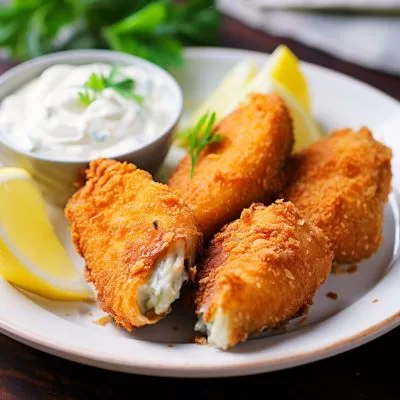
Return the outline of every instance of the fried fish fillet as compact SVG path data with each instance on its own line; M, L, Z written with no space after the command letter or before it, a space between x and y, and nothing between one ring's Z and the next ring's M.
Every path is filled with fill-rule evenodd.
M188 278L189 268L193 267L196 255L202 245L202 236L199 232L192 211L165 185L154 182L150 174L137 168L133 165L104 159L91 162L88 172L86 184L70 199L66 207L65 214L71 226L73 240L77 249L86 262L86 277L96 288L101 308L112 316L117 323L129 331L136 327L155 323L168 313L172 302L179 297L181 286Z
M251 334L280 325L311 303L314 293L325 280L330 272L333 256L327 239L320 229L301 217L293 204L279 201L267 207L261 204L253 204L250 208L243 211L240 218L224 227L212 240L199 273L198 289L195 300L196 308L199 319L195 329L207 334L209 343L221 349L226 349L246 339Z
M224 141L208 146L201 154L192 179L190 175L191 163L189 156L184 158L170 177L169 186L181 195L183 199L193 210L206 241L225 224L238 217L243 209L258 201L272 200L272 196L282 189L282 170L291 152L293 144L293 135L292 122L287 109L282 100L276 95L254 94L250 99L249 103L230 114L219 123L215 130L224 137Z
M377 251L382 238L382 231L384 206L391 188L391 150L381 143L375 140L368 129L364 128L357 132L347 129L335 132L313 144L291 158L288 166L289 182L284 191L284 198L293 202L304 216L321 228L331 242L336 261L345 263L356 262L373 254Z

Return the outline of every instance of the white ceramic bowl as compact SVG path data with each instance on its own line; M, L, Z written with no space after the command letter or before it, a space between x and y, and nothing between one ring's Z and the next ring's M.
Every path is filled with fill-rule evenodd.
M171 142L172 136L181 114L183 106L183 97L181 89L177 82L168 72L149 62L134 56L105 50L78 50L55 53L37 58L21 64L11 69L0 77L0 101L6 96L10 94L39 75L46 69L56 64L63 64L80 65L94 63L101 63L125 65L134 65L148 71L151 75L161 77L172 93L171 103L173 104L170 121L167 128L155 135L155 139L139 148L131 149L127 148L125 152L111 157L118 160L133 162L139 167L154 173L164 160ZM0 161L4 164L10 166L19 166L25 168L33 177L39 185L45 197L52 203L63 206L74 190L74 184L77 180L81 171L86 167L91 159L76 161L62 160L29 152L25 152L7 143L0 138Z

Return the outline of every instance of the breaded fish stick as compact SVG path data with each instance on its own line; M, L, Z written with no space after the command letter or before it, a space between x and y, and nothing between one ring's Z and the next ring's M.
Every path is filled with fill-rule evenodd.
M178 298L182 284L188 279L189 268L193 267L196 255L202 245L202 237L197 228L194 216L189 208L165 185L154 182L150 174L137 168L133 165L104 159L92 161L87 172L87 182L68 202L65 213L71 225L72 237L77 249L86 262L86 277L97 289L98 299L103 310L111 314L116 322L129 331L136 327L155 323L165 316L170 310L171 303Z
M222 349L226 349L246 339L251 334L280 325L311 303L314 293L325 280L330 271L333 257L328 241L321 230L301 217L292 203L279 201L268 207L257 203L242 212L240 219L226 226L212 240L199 274L199 286L195 300L199 319L195 329L202 331L208 335L208 343Z
M216 128L216 132L224 136L224 141L211 145L203 151L197 164L193 178L190 177L191 162L188 156L182 160L168 182L171 188L181 194L182 198L193 210L205 239L208 239L226 223L238 217L243 209L258 201L272 200L272 196L282 189L282 170L291 152L293 143L293 136L292 123L287 108L277 95L269 95L255 94L250 99L249 103L234 112L222 120Z
M365 128L356 133L348 129L335 132L313 144L291 158L288 166L289 182L284 191L284 198L293 202L304 216L321 228L331 242L336 261L345 263L356 262L375 253L381 243L384 207L391 185L391 150L387 147L374 139L370 131Z

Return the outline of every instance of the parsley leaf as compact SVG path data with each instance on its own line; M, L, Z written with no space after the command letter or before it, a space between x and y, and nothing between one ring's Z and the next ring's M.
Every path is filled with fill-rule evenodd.
M80 102L83 106L87 107L94 102L95 98L96 97L87 90L78 93Z
M101 93L106 87L106 85L105 78L101 75L95 74L97 73L92 73L89 77L88 81L83 85L88 89L90 89L97 93Z
M119 70L118 66L117 65L113 65L109 76L106 79L107 84L109 84L111 82L115 81L116 78L118 74Z
M214 130L216 119L216 113L214 112L212 113L207 113L202 116L197 123L196 126L186 131L185 138L188 144L188 149L189 155L191 159L191 170L190 175L193 179L195 168L201 153L209 144L220 142L224 140L223 136L215 133Z
M17 59L24 59L33 57L50 52L54 49L53 44L57 39L60 32L66 27L74 23L77 17L68 0L55 1L53 0L31 0L25 1L15 0L0 7L0 22L1 30L5 31L6 35L0 35L0 47L4 49L13 57Z
M215 6L215 0L194 0L188 1L184 4L175 4L171 1L162 0L148 3L148 5L119 22L104 29L103 34L110 48L119 51L131 53L147 59L166 68L177 67L183 65L182 50L182 44L212 44L216 41L220 18Z

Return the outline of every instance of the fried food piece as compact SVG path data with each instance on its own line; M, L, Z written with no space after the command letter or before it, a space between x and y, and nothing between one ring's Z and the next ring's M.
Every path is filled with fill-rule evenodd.
M235 111L220 122L215 130L225 138L222 142L210 145L202 153L197 164L193 178L190 177L191 161L189 156L185 157L171 176L169 182L170 187L181 195L183 199L193 210L205 239L208 239L226 223L238 217L243 208L248 207L254 202L271 199L278 192L282 189L282 170L291 152L293 144L293 132L291 119L288 110L280 98L275 95L254 94L248 104Z
M165 185L154 182L150 174L137 168L133 165L104 159L91 162L87 175L87 183L68 202L65 212L71 226L73 240L77 249L86 262L86 277L96 288L101 308L112 315L116 322L129 331L136 327L156 323L169 312L171 303L178 298L182 283L188 279L189 268L193 267L196 255L202 245L202 236L199 232L192 211Z
M207 334L209 343L222 349L226 349L246 339L250 334L281 325L311 303L314 293L325 280L331 269L333 256L327 239L320 229L302 218L292 203L279 201L268 207L261 204L253 204L250 208L243 211L240 218L226 226L212 240L199 273L199 286L195 301L199 319L195 329L202 331Z
M321 228L331 242L336 261L344 263L356 262L375 253L381 243L384 206L391 188L391 150L387 147L374 139L370 131L364 128L357 132L347 129L335 132L313 144L291 158L288 166L289 182L284 191L284 198L293 202L304 216Z

